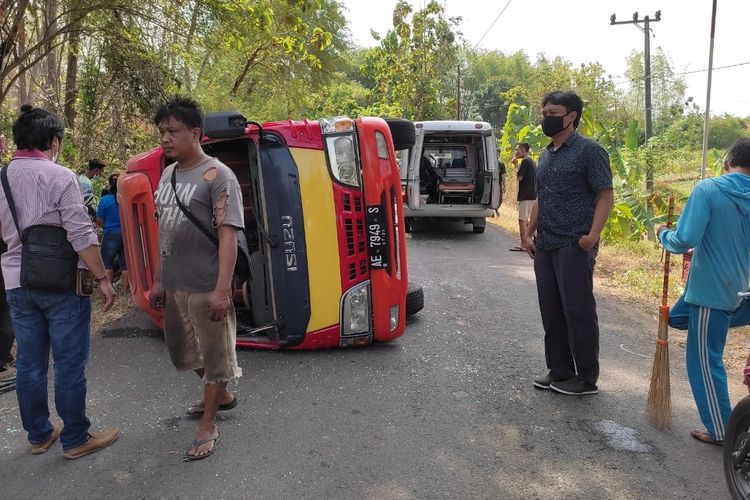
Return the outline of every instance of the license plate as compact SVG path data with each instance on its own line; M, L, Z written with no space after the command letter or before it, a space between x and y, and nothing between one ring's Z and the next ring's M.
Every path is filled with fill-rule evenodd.
M371 269L388 269L389 262L387 222L386 218L387 214L385 205L377 205L373 206L368 206L366 212L366 223L367 227L366 236L368 244L369 256L369 265Z

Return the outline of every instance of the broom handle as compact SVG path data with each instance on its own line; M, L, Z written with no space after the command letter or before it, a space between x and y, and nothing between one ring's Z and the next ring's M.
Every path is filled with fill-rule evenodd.
M670 253L665 251L664 264L663 289L662 290L662 306L666 307L667 303L669 282L670 264ZM667 228L671 228L674 211L674 194L670 194L669 198L667 219L666 224Z

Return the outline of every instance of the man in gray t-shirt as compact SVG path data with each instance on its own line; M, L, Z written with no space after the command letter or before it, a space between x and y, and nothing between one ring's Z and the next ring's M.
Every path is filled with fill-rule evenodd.
M173 171L176 167L176 189L181 201L202 224L213 231L220 226L229 226L239 229L244 228L242 198L239 185L235 175L228 167L216 159L210 158L197 166L186 170L177 169L177 164L170 165L163 172L155 198L159 213L159 244L162 263L162 285L165 290L180 290L192 292L209 292L214 289L218 275L217 247L201 230L186 217L176 202L171 180Z
M232 278L237 256L237 231L243 229L243 205L239 184L233 172L219 161L206 155L201 148L202 130L202 115L196 103L188 98L175 97L159 109L153 121L159 128L163 153L177 162L164 170L155 197L159 227L160 266L155 272L150 294L151 306L164 309L164 336L171 360L178 370L193 370L204 381L204 398L188 406L188 414L202 416L196 435L184 457L186 461L203 459L213 454L220 435L215 420L217 411L230 409L237 405L237 399L228 388L228 383L242 376L235 354L236 322L233 300ZM218 246L187 217L177 202L177 197L202 226L217 235ZM171 181L174 172L176 178L174 188Z

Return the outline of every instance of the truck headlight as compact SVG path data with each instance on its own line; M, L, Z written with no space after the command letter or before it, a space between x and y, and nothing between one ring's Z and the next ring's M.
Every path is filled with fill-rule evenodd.
M346 132L354 132L354 121L348 117L344 116L339 116L331 118L318 120L323 134L332 134Z
M350 186L359 187L360 183L359 161L358 160L356 143L354 134L345 134L328 137L326 140L329 161L332 174L339 181Z
M370 297L370 285L369 281L357 285L348 290L342 297L342 313L341 321L342 335L346 336L364 334L370 332L370 318L371 314Z

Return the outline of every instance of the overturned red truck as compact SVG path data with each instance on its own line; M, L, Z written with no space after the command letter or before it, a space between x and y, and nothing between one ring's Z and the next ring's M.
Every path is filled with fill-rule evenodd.
M245 218L245 235L249 245L251 276L246 283L235 283L235 302L238 320L237 345L269 349L311 349L341 346L360 346L397 339L404 333L407 317L423 308L422 288L408 283L402 192L396 152L414 145L415 131L411 121L337 117L317 121L249 122L238 112L223 112L206 115L203 146L206 153L219 159L234 171L242 187ZM154 196L162 171L170 162L159 147L131 158L118 183L118 195L130 284L135 303L162 327L162 312L149 307L149 298L154 262L159 258Z

